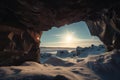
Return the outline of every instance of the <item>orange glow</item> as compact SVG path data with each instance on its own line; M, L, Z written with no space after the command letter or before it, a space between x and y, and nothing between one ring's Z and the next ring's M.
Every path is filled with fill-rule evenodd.
M37 40L40 40L39 36L38 38L37 36Z

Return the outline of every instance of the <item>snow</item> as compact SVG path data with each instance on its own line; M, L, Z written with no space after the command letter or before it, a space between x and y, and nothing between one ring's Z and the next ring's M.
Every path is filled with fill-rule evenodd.
M63 57L61 58L68 57L69 53L67 50L57 50L57 52L56 56Z
M59 58L55 57L51 57L43 63L48 64L50 64L54 66L65 66L63 67L68 66L66 67L70 66L73 66L75 64L67 61L65 61Z
M90 56L86 58L85 57L85 62L88 67L92 70L104 80L120 80L120 74L119 76L120 72L120 51L119 50L115 50L113 51L104 53L104 54L94 56Z
M76 49L74 48L75 49L71 48L73 49L69 48L57 48L59 49L55 48L56 49L52 48L49 49L45 48L41 51L41 57L40 61L43 63L52 56L58 57L65 60L69 60L70 62L70 59L83 58L84 58L90 55L94 55L103 54L105 51L105 49L103 45L96 46L92 45L89 47L84 47L86 48L78 47ZM50 50L50 52L47 51ZM44 51L47 50L46 52Z
M103 46L102 45L98 46L91 45L93 46L84 48L78 47L78 51L77 50L77 49L72 50L58 49L57 48L56 53L47 52L43 52L41 55L42 64L41 64L34 62L29 62L31 61L26 62L19 66L8 66L0 67L0 80L120 80L119 73L120 75L120 52L119 50L115 50L110 52L105 52L105 50ZM80 54L78 56L77 52L79 51L80 51Z
M20 66L1 67L0 68L0 80L90 80L88 79L95 80L99 80L99 77L93 73L93 72L84 65L85 66L81 66L78 64L74 64L73 66L65 67L65 65L59 66L55 66L47 64L39 64L35 62L27 62L22 65ZM58 62L59 60L58 58L58 61L56 57L56 59Z

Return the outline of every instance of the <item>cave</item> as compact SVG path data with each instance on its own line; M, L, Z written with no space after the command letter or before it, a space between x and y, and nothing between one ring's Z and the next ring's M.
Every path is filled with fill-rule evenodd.
M101 41L103 42L106 47L107 51L111 51L114 49L120 49L120 1L118 0L91 0L93 1L87 0L38 0L1 0L0 3L0 28L1 26L0 33L0 66L20 65L21 64L26 61L34 61L40 63L39 59L40 57L40 49L39 49L41 34L42 36L42 31L46 31L50 29L54 26L60 27L66 24L70 24L75 22L84 21L86 22L92 35L97 36L98 36Z

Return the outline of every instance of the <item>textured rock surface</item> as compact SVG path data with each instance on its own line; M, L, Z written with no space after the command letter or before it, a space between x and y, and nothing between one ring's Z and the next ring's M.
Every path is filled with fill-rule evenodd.
M40 51L39 46L40 40L39 40L42 33L37 33L32 31L16 32L12 31L14 32L9 32L10 31L6 32L0 32L0 46L1 44L0 51L0 66L7 65L19 65L24 62L27 61L34 61L39 62L40 56Z
M12 25L12 27L19 26L19 28L23 28L30 27L35 29L36 30L41 31L50 29L53 26L61 26L65 24L70 24L68 23L76 22L81 20L85 20L89 17L91 17L92 20L100 19L100 17L99 16L103 15L102 14L101 10L106 9L111 10L108 12L110 13L112 12L111 9L113 9L118 17L119 17L119 7L120 2L116 0L117 1L111 0L91 0L93 1L85 0L75 0L77 1L71 0L36 0L11 0L13 1L5 0L1 0L0 3L0 21L3 25L4 24ZM114 15L110 14L108 14L108 18L109 16L110 18Z
M120 47L120 41L119 43L120 37L120 26L119 28L120 22L120 1L118 0L71 0L0 0L0 28L1 26L0 33L0 37L1 35L0 42L0 51L4 53L5 50L6 52L6 48L10 50L11 52L11 50L24 51L21 53L25 54L23 53L27 51L30 53L29 57L35 51L33 50L38 49L39 42L35 42L37 41L35 40L39 38L34 36L39 35L43 34L41 32L41 31L45 31L51 29L51 27L55 26L59 27L63 25L73 23L73 22L84 21L88 24L90 31L92 35L97 35L105 45L109 52L111 50L114 48L119 49ZM13 37L8 37L12 35L13 35L13 32L16 36L13 40ZM39 49L38 52L36 50L35 53L39 53ZM10 46L7 46L11 44L11 48L8 47ZM35 49L31 48L34 46L36 48ZM29 60L34 60L33 57L32 59L27 59ZM15 45L17 46L15 49ZM5 60L6 58L2 59ZM26 41L27 39L28 41L28 42ZM38 56L38 54L35 55ZM32 43L33 45L30 44ZM12 44L11 42L12 40Z
M120 35L119 24L120 26L119 18L115 11L113 10L103 9L105 10L103 10L100 12L93 15L95 16L90 16L88 20L86 21L88 25L92 35L95 35L99 37L101 41L105 44L107 49L109 50L107 51L113 50L113 48L119 49L120 47L120 41L119 43L120 39Z
M13 27L22 29L31 28L36 31L42 31L51 29L51 27L56 26L58 27L63 25L68 24L75 22L82 21L80 20L86 21L86 22L88 25L92 34L92 35L96 35L100 37L100 38L109 50L110 50L114 47L117 48L119 47L118 42L119 39L115 37L117 36L115 35L119 36L120 31L119 24L120 26L120 22L119 18L120 18L119 12L120 6L120 1L116 0L91 0L93 1L85 0L75 0L77 1L71 0L33 0L11 0L13 1L7 0L1 0L0 3L0 22L2 28L3 25L7 25ZM115 39L114 43L111 42L113 42L113 38ZM108 38L109 38L109 40L105 39Z

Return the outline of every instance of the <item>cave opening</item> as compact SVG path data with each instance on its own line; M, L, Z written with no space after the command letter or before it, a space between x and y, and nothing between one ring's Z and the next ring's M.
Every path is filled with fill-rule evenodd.
M69 24L81 21L85 21L90 31L91 35L96 36L100 39L105 46L107 50L107 51L111 51L115 49L119 49L120 47L120 30L119 25L120 27L119 12L119 1L106 1L108 5L104 4L104 1L96 1L80 0L75 1L71 0L70 1L66 0L62 0L57 2L54 0L51 2L47 0L37 0L30 2L26 1L28 0L22 1L17 0L12 1L13 3L7 0L3 1L3 0L0 3L0 28L1 26L0 33L0 49L1 53L0 57L0 65L9 65L20 63L22 63L26 61L34 61L39 62L40 52L39 48L40 42L40 38L42 41L41 46L46 43L41 39L42 31L46 31L50 30L53 26L60 27L61 27L66 24ZM70 34L68 35L62 34L66 36L66 39L62 39L65 44L63 45L67 47L69 46L70 47L72 45L67 45L71 42L75 42L72 37L78 37L76 36L82 33L79 33L74 35L71 31L73 30L69 31L65 34ZM59 37L59 33L58 35L54 34ZM7 60L8 61L10 62L8 64ZM79 29L77 30L81 30L83 29ZM49 40L51 39L47 39L45 40ZM81 32L83 31L78 31ZM60 43L62 42L57 42Z
M100 40L97 36L95 36L91 35L90 31L85 21L82 21L78 22L62 26L59 28L55 27L51 27L53 28L47 31L43 31L41 38L40 51L40 59L41 63L46 63L46 61L52 57L52 56L67 60L68 60L68 57L70 61L71 59L75 61L77 56L79 58L84 58L89 56L90 55L96 55L94 54L98 55L103 53L107 51L106 50L103 43ZM72 58L69 58L70 57Z
M120 71L120 0L0 0L0 80L28 80L28 79L33 80L120 80L120 75L119 77ZM72 50L69 55L69 53L66 49L64 50L58 50L56 56L63 58L76 58L75 62L64 61L54 55L49 54L45 54L40 53L40 45L43 47L45 48L46 46L51 47L61 46L68 47L74 47L79 46L74 50L76 51ZM92 41L95 43L94 39L100 40L104 45L98 47L92 44L90 47L81 47L83 42L86 38L91 39L91 35L99 37L92 37ZM84 21L88 27L87 31L91 33L87 35L83 29L79 29L77 28L74 32L75 26L68 30L64 29L69 25L66 24L72 24L77 25L79 21ZM49 59L47 59L46 64L39 64L41 55L44 59L47 55ZM97 54L86 57L88 53L94 53L96 52ZM103 54L97 55L103 49L108 52L103 52ZM55 29L58 33L60 30L60 35L51 31ZM83 40L80 44L79 42L79 35ZM45 43L43 38L45 34L47 35ZM50 35L51 33L54 34L53 39ZM52 41L58 43L53 45ZM48 31L48 34L45 33L42 31ZM61 31L62 26L65 31ZM87 28L82 26L78 28ZM75 33L77 29L79 33ZM85 55L81 54L83 51ZM58 28L52 28L53 26ZM58 31L56 30L61 27ZM55 40L57 37L58 41ZM83 36L81 35L83 31ZM78 57L80 53L80 58ZM41 45L40 43L40 39L41 41ZM48 42L50 42L48 46Z
M97 45L104 44L99 40L100 39L96 36L91 35L90 31L87 25L84 21L79 21L81 22L78 22L62 26L60 28L52 27L53 28L47 31L43 31L41 38L41 42L40 46L43 47L72 47L74 48L78 46L85 47L91 46L92 44Z

